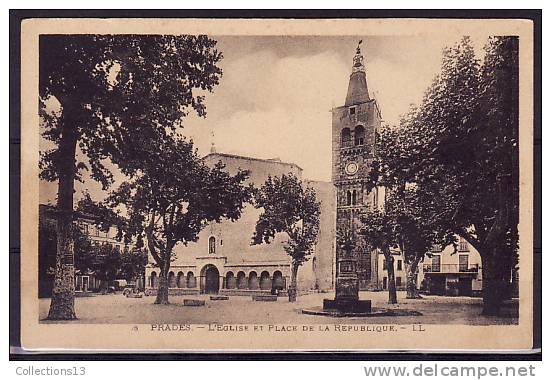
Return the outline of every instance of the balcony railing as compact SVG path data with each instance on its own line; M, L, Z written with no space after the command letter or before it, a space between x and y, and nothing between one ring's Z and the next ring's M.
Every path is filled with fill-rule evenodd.
M481 266L477 264L433 264L423 264L423 271L426 273L477 273L481 270Z
M373 152L372 146L369 145L365 143L362 145L356 145L352 144L349 146L342 146L340 152L341 156L356 155L360 155L358 154L373 156Z

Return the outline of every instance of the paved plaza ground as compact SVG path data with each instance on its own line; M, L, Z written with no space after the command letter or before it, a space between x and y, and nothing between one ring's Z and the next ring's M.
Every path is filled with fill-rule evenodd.
M388 292L360 292L360 299L371 299L374 308L395 308L420 311L423 316L410 316L352 317L340 318L323 316L307 315L301 313L301 309L321 306L324 298L334 298L332 293L313 293L300 296L296 303L289 303L285 297L280 297L277 302L264 302L254 301L248 296L233 296L227 301L211 301L207 295L189 296L170 296L171 305L153 305L155 297L127 298L120 294L77 297L75 301L78 320L61 323L118 323L131 324L180 323L203 324L211 323L258 324L285 323L320 324L331 323L410 324L416 323L429 324L464 324L477 325L514 324L518 323L518 300L510 301L503 309L503 317L481 317L482 303L481 298L459 297L428 296L415 300L405 299L405 292L398 292L399 303L395 305L387 305ZM183 306L183 298L206 299L206 305L201 307L191 307ZM41 321L47 316L50 299L40 299L39 311Z

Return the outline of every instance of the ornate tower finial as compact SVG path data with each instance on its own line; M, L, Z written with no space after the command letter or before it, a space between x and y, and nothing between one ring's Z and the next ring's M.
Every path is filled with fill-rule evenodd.
M347 96L345 102L346 106L363 103L370 100L368 88L367 86L366 71L364 64L364 59L360 49L360 46L363 41L359 40L353 60L352 74L351 72Z
M355 55L353 59L353 72L361 71L365 72L364 61L363 55L361 53L360 46L363 41L364 40L359 40Z
M211 144L210 153L216 153L216 151L214 139L214 131L211 131L212 141L211 139Z
M376 201L379 208L383 199L378 195L378 188L371 188L366 182L372 174L370 169L373 161L375 134L381 123L380 113L376 100L369 97L366 71L364 71L361 47L362 41L358 41L355 52L350 42L349 47L353 56L353 69L349 77L348 89L344 106L332 109L332 182L336 188L336 227L337 235L335 281L335 300L324 300L324 309L339 308L339 305L352 305L349 310L369 310L369 305L363 305L358 298L358 290L378 289L383 281L379 276L379 255L377 251L371 251L362 240L358 216L370 209ZM342 240L341 232L349 230L348 238L353 244Z

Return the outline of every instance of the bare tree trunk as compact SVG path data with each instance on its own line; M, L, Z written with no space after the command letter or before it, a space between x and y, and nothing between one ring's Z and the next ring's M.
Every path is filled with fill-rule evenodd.
M296 302L297 298L297 277L299 266L298 264L294 263L292 264L291 273L291 284L289 288L288 289L288 296L289 302Z
M165 260L165 262L160 269L159 281L159 285L157 295L154 304L158 304L167 305L169 304L168 295L169 289L168 278L168 274L170 267L170 260Z
M496 254L491 250L487 251L483 255L481 251L482 261L482 268L483 282L482 286L483 306L482 315L495 316L500 315L500 311L503 301L506 297L509 282L503 270L499 267L499 263L496 259Z
M508 280L506 273L511 258L503 248L502 242L507 232L507 225L510 220L510 206L507 200L507 195L511 188L510 175L498 175L497 180L498 184L497 193L499 207L494 222L486 238L482 252L479 252L482 258L483 287L482 291L483 295L483 315L498 316L508 287Z
M391 253L389 248L387 246L383 251L387 263L388 283L388 287L389 297L388 304L397 304L397 297L395 280L394 265L394 258Z
M74 307L75 276L74 259L74 246L72 233L73 199L75 172L75 157L77 138L72 125L63 128L59 149L59 155L57 163L59 172L58 187L57 216L57 247L54 283L48 319L53 320L68 320L77 319ZM71 123L64 115L63 123Z
M411 263L405 262L406 269L406 299L415 299L420 298L419 292L417 286L417 274L418 266L420 261L420 257L415 257Z

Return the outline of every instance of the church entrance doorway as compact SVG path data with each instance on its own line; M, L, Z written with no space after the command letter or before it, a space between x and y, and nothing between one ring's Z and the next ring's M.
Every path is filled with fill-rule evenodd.
M202 287L201 292L207 294L217 294L219 290L220 286L220 277L218 269L213 265L206 265L202 271Z

